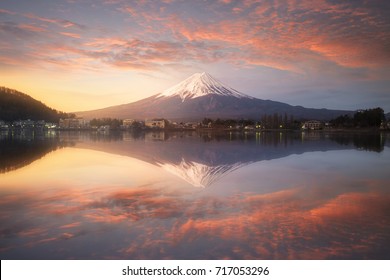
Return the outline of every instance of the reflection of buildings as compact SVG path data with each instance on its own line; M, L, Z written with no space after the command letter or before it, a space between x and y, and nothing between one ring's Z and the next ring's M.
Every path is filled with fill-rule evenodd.
M146 134L145 137L145 141L163 141L167 140L167 137L165 131L153 131L151 132Z
M4 121L0 120L0 130L7 130L9 128L8 123L7 125Z

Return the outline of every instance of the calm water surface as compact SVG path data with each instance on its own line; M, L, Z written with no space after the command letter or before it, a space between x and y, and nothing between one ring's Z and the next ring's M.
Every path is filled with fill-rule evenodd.
M2 131L0 137L0 259L390 259L390 143L388 134L270 133L228 133L220 135L189 133L131 133L103 134L68 132L43 133Z

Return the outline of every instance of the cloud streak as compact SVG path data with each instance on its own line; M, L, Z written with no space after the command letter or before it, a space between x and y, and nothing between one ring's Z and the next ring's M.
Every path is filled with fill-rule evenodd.
M41 22L54 24L60 27L67 28L73 28L84 29L85 27L86 26L67 20L63 19L59 19L53 18L42 17L29 13L27 14L24 15L24 16L31 19L40 21Z

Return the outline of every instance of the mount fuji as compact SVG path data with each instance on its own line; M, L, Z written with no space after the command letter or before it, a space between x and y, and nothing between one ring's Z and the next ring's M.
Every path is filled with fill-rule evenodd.
M107 117L124 119L127 118L137 119L154 118L164 118L172 120L193 121L199 121L206 117L211 118L243 118L258 119L265 114L285 114L294 116L294 118L328 120L344 114L350 114L352 111L320 109L305 108L301 106L294 106L284 103L275 101L259 99L242 93L230 87L223 84L207 73L196 73L178 84L159 93L150 97L135 102L96 110L81 112L76 112L77 116L86 118L86 119Z
M194 99L199 97L203 97L212 94L222 96L232 96L238 98L246 98L253 99L253 97L244 94L239 92L232 88L226 86L221 83L211 76L210 74L204 72L202 73L196 73L191 76L185 80L174 86L168 89L157 95L157 97L173 97L177 96L181 98L182 102L189 99Z

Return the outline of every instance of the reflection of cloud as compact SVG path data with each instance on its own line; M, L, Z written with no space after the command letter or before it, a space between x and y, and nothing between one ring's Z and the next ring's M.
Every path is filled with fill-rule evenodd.
M368 215L371 215L385 206L387 202L387 198L374 193L367 194L353 193L349 193L347 194L343 194L331 200L317 208L311 210L310 213L314 218L318 217L324 219L336 219L341 218L347 214L352 217L356 217ZM368 206L362 214L361 209L362 205ZM338 206L342 205L342 207Z
M323 197L323 190L297 188L268 194L239 193L228 196L212 196L201 193L197 196L196 189L176 189L149 185L131 189L82 191L71 190L66 194L66 190L56 191L44 194L35 192L4 197L7 202L1 204L1 235L8 241L1 246L3 256L21 246L37 250L44 244L50 243L53 248L74 246L74 257L86 254L76 247L81 237L86 242L98 242L94 247L104 253L110 248L118 253L112 258L165 258L206 259L210 258L223 259L227 258L246 259L295 259L386 258L390 228L389 213L390 197L373 191L368 193L342 193L329 198ZM112 238L111 234L116 235L119 228L125 237L117 241ZM27 215L14 219L23 213ZM99 254L98 258L107 257Z
M384 216L388 209L390 197L381 197L376 194L344 194L325 203L325 212L323 206L314 207L313 202L298 198L302 191L296 190L292 192L283 192L270 195L249 196L233 203L244 206L245 210L228 215L199 219L189 219L182 223L177 223L171 237L179 243L185 243L203 240L225 240L232 244L230 249L239 255L242 253L245 258L286 259L315 259L338 258L352 258L356 255L370 254L370 245L386 242L385 236L378 236L378 232L384 232L385 228L389 226L388 222L376 218ZM242 247L253 243L252 251ZM351 204L356 211L351 213Z
M136 221L148 218L153 218L162 219L175 217L180 214L180 205L174 196L164 194L161 190L145 187L133 189L115 193L101 200L89 203L82 206L81 207L85 209L97 209L92 213L88 213L85 217L95 222L112 223L118 223L126 220L131 221Z

